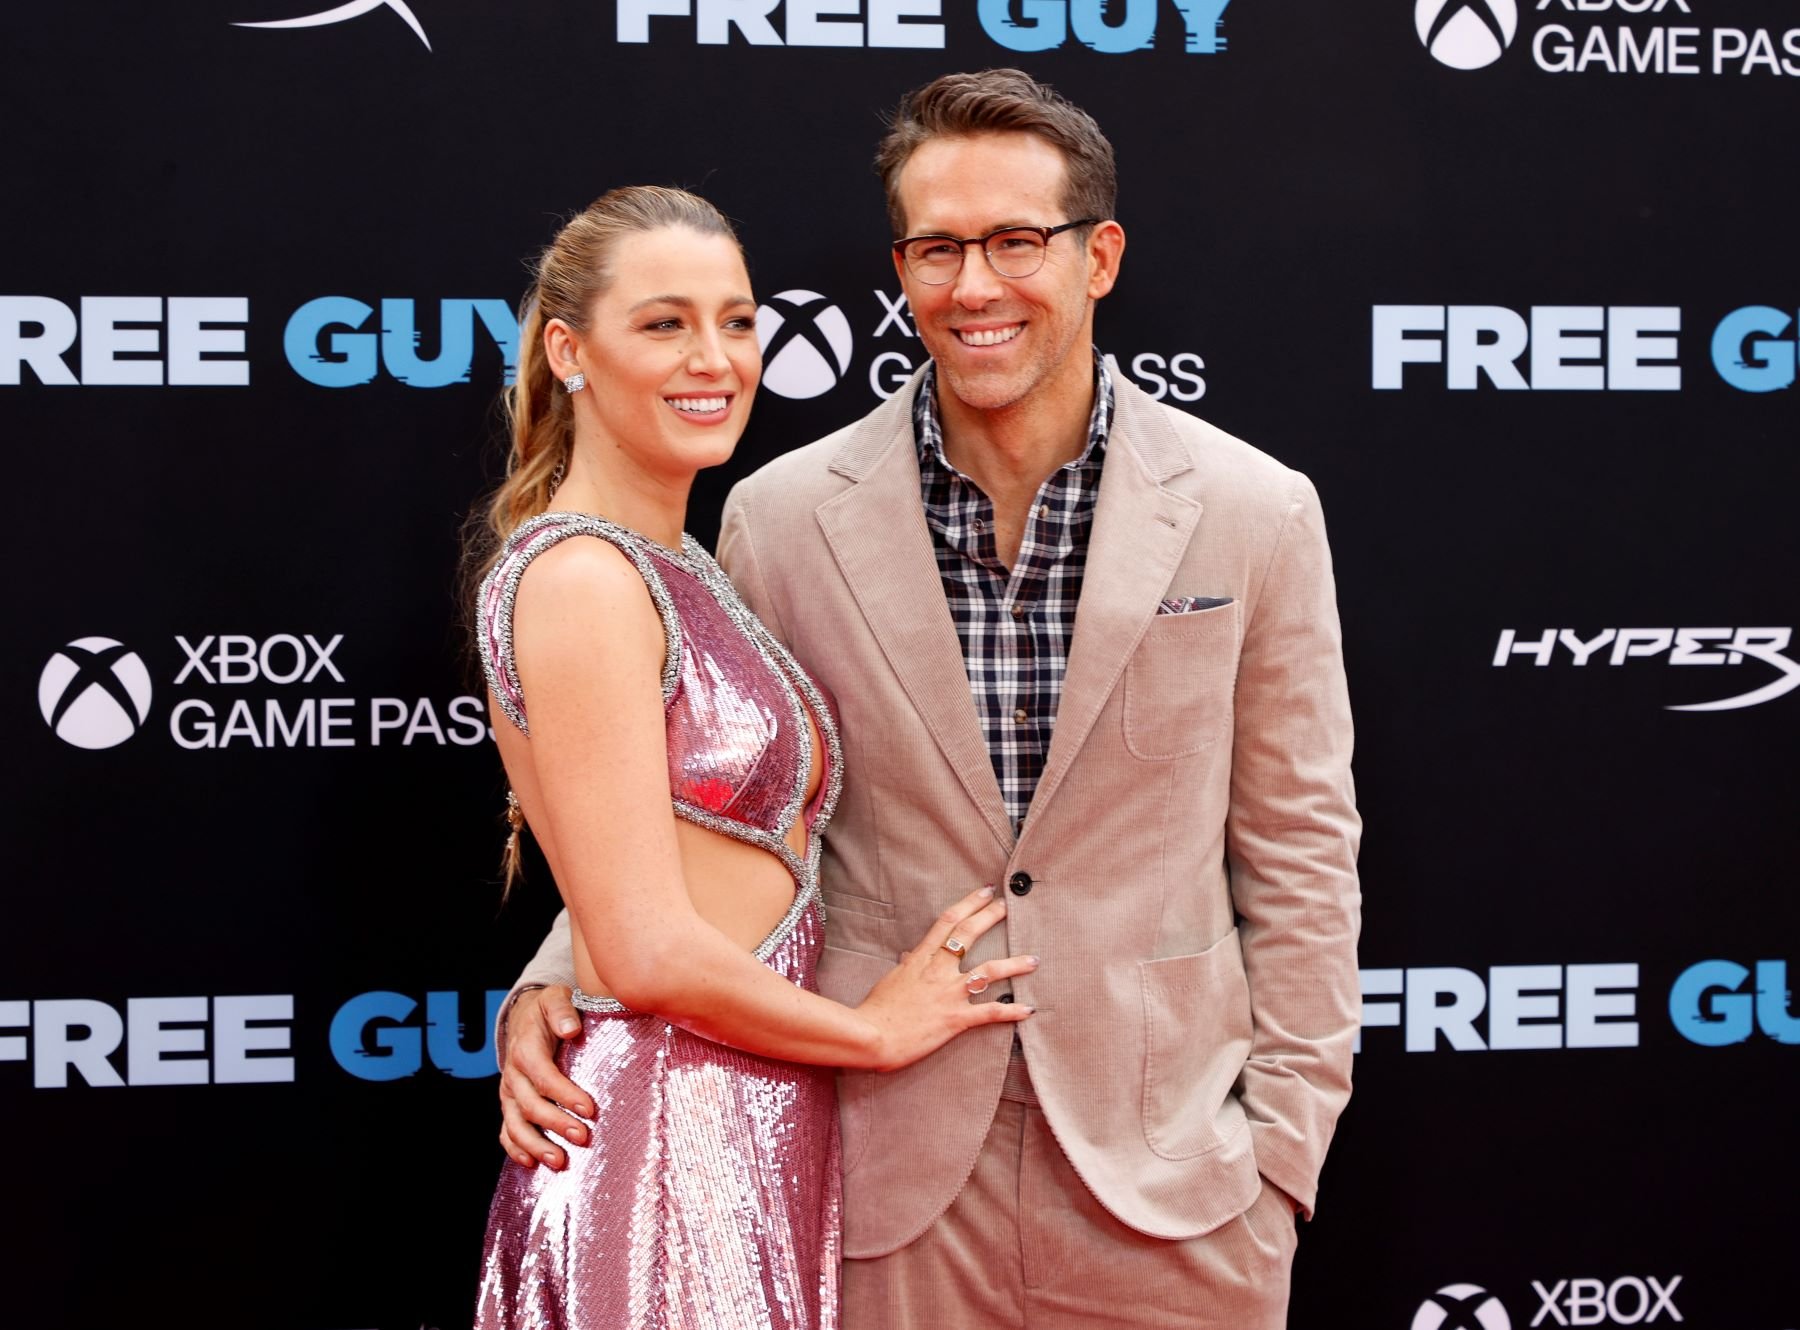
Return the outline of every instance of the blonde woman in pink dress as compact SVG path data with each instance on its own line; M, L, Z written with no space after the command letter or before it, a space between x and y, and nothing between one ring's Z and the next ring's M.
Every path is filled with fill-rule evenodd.
M839 1163L833 1068L896 1069L918 1060L970 1026L1029 1017L1028 1007L968 1000L990 982L1029 972L1031 958L1009 958L962 974L959 958L1005 911L989 888L966 895L855 1009L819 996L813 979L824 919L818 883L820 839L840 793L842 762L830 704L802 667L744 606L715 562L682 528L694 474L728 460L745 424L761 369L748 272L731 226L709 203L679 190L637 187L612 191L567 223L541 257L522 323L508 477L489 503L486 544L475 552L477 638L518 827L530 825L572 916L583 1038L564 1045L562 1069L589 1099L564 1105L575 1164L558 1173L517 1155L504 1169L490 1212L477 1313L479 1327L826 1329L838 1325Z

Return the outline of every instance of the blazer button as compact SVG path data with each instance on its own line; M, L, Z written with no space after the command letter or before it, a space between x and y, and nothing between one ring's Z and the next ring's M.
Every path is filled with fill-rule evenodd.
M1031 891L1034 881L1028 873L1021 871L1015 873L1010 877L1008 885L1011 893L1017 896L1027 895Z
M1015 1001L1015 997L1013 993L1009 992L999 996L996 1000L1001 1003L1010 1004Z

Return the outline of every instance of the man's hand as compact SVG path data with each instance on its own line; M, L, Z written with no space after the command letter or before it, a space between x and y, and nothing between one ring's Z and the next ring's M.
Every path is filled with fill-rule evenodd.
M505 1056L499 1089L503 1118L500 1142L510 1157L529 1170L540 1161L555 1171L567 1166L566 1153L544 1135L550 1129L574 1145L588 1145L589 1129L570 1113L592 1120L597 1115L592 1099L561 1073L555 1062L560 1039L578 1038L583 1028L568 987L558 985L520 993L509 1008L504 1027Z

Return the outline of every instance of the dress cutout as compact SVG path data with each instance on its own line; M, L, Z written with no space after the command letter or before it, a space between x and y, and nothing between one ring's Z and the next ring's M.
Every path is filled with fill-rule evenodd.
M708 1040L609 998L576 994L585 1030L558 1055L563 1072L593 1095L600 1112L585 1148L559 1140L571 1162L562 1173L505 1163L490 1211L476 1323L483 1330L837 1330L841 1216L839 1147L834 1070L755 1056ZM823 693L741 601L720 568L689 535L678 553L601 518L548 512L516 530L478 593L478 636L490 689L504 715L530 735L512 647L512 609L520 579L532 558L576 534L604 539L625 553L643 577L663 623L667 643L662 678L672 806L677 816L774 853L795 879L795 902L754 954L793 983L813 992L825 917L818 887L820 838L841 790L841 747ZM812 750L808 713L819 732L826 763L815 799L806 801ZM808 852L796 856L785 835L805 817Z

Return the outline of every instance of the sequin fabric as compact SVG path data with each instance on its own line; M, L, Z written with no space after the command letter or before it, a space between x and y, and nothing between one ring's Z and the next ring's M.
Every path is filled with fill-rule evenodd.
M834 1330L839 1316L840 1169L834 1071L741 1053L607 998L577 994L584 1037L562 1047L561 1066L596 1102L590 1147L565 1147L571 1163L562 1173L505 1164L490 1210L476 1320L480 1330ZM502 711L528 735L526 711L511 647L512 604L525 569L540 552L575 534L603 538L625 552L644 578L664 625L667 647L663 677L672 806L677 816L769 851L787 866L797 886L793 904L755 954L794 984L812 990L825 920L817 879L821 836L841 789L841 752L828 703L814 683L738 598L722 571L690 536L673 552L610 522L580 514L551 513L520 526L479 592L479 628L489 685ZM817 726L826 761L815 798L805 799L812 760L808 713ZM784 838L802 816L808 829L806 854L796 856Z
M581 1041L564 1045L560 1063L566 1075L594 1094L599 1111L590 1148L564 1145L571 1164L561 1173L506 1164L491 1207L476 1325L484 1330L834 1330L839 1324L840 1169L833 1070L761 1058L719 1045L647 1015L586 1011ZM817 910L807 912L768 957L768 964L809 988L822 933Z

